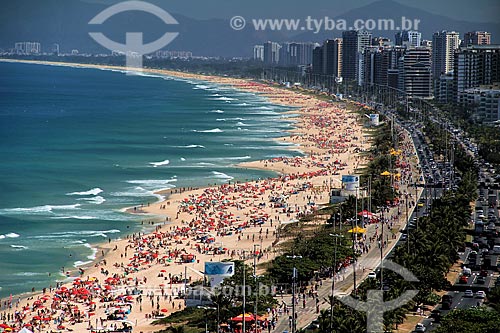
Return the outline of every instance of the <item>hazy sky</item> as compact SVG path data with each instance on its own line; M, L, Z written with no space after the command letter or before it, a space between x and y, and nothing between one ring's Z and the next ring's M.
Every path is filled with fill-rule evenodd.
M188 17L197 18L227 18L237 15L244 15L256 17L289 17L298 18L309 15L313 16L326 15L333 17L357 7L361 7L377 0L247 0L148 0L153 3L162 4L163 8L172 13L178 13ZM500 0L393 0L405 5L425 10L432 13L470 22L499 22ZM114 3L119 0L83 0L89 2Z

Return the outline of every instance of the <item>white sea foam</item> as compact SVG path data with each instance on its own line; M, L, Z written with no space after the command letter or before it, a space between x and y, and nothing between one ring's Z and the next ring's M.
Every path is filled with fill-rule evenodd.
M192 144L191 145L181 146L175 146L178 148L206 148L206 147L202 145Z
M215 100L227 101L231 101L238 100L238 99L225 96L223 96L215 98Z
M5 237L10 238L16 238L20 237L20 235L16 233L13 232L5 234Z
M130 180L126 181L127 183L140 185L148 187L157 188L161 189L161 188L173 186L169 183L176 182L177 180L176 178L172 178L170 179L162 179L142 180Z
M250 105L250 104L243 102L245 103L240 103L236 105L238 106L246 106Z
M82 198L76 200L82 201L86 201L94 204L99 205L105 202L107 200L100 196L94 196L96 197Z
M11 245L9 246L15 249L21 250L28 249L28 247L27 246L19 245Z
M251 126L249 125L244 123L240 121L241 122L239 122L235 125L240 126Z
M55 216L50 218L53 219L76 219L85 220L100 219L97 217L85 215L71 215L69 216Z
M199 89L207 90L209 89L213 87L211 87L206 85L198 84L199 85L194 85L196 86L192 88L196 90Z
M213 113L217 113L221 114L225 112L225 111L217 109L218 110L213 110L209 112Z
M40 206L25 208L10 208L0 209L0 214L30 214L34 215L46 213L51 213L55 210L68 210L79 209L80 204L75 204L73 205L48 205Z
M154 193L155 191L153 190L148 190L140 186L136 186L138 187L129 188L125 191L115 192L111 193L111 196L118 197L141 197L139 198L148 197L156 197L159 201L163 201L165 199L162 195ZM160 190L166 188L170 188L166 185L161 188L157 188L156 191Z
M107 234L119 233L121 231L117 229L112 229L108 230L89 230L71 231L67 231L54 233L50 234L34 236L30 238L39 239L64 239L71 238L76 236L78 237L82 236L89 237L107 237Z
M46 273L38 272L17 272L12 274L15 276L39 276L46 275Z
M94 260L96 257L96 255L98 251L97 249L92 247L89 243L84 243L86 244L82 244L86 247L90 249L91 249L92 253L91 255L87 256L87 259Z
M193 132L204 133L219 133L223 132L222 130L218 128L213 128L215 129L205 130L193 130Z
M98 194L103 192L103 190L99 188L94 188L92 189L87 191L81 192L76 192L68 193L66 194L70 196L75 195L84 196L95 195L93 196L98 195Z
M153 166L154 167L162 166L167 165L171 162L168 160L163 160L165 161L157 162L150 162L149 164Z
M78 261L74 262L74 267L77 268L81 266L82 266L92 263L92 261Z
M216 119L216 121L225 121L227 120L223 118L220 118Z
M186 159L182 157L179 159L182 161L186 161Z
M231 176L221 172L213 171L211 172L213 175L206 178L214 178L224 180L232 180L234 177Z

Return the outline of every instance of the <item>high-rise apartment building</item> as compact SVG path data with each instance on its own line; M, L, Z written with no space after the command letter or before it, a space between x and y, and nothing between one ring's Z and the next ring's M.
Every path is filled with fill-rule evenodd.
M457 49L458 49L460 40L459 39L459 33L452 31L441 31L433 34L432 49L432 69L433 77L438 80L441 74L444 74L448 73L453 70L454 54Z
M264 46L262 45L255 45L253 51L253 59L256 60L260 61L264 61Z
M484 85L491 85L500 82L500 45L472 45L467 47L462 47L455 53L454 70L455 88L457 92L456 96L457 102L459 93L471 88L475 88Z
M400 58L399 69L399 76L400 88L410 95L414 97L428 98L432 96L432 84L431 61L431 49L424 47L419 47L415 48L406 49L404 56Z
M270 65L274 65L279 63L279 60L281 45L275 42L267 41L269 42L264 43L263 48L264 46L264 61L265 63Z
M365 31L349 30L351 31L344 31L342 35L343 36L342 55L342 77L347 80L354 80L359 81L363 76L362 69L363 71L362 59L363 61L362 53L363 49L371 45L372 33Z
M15 49L16 53L21 54L37 54L41 53L41 44L38 42L16 42L15 45Z
M463 41L462 46L477 45L487 45L491 44L491 35L489 32L479 31L471 31L473 32L468 32L464 34L464 38Z

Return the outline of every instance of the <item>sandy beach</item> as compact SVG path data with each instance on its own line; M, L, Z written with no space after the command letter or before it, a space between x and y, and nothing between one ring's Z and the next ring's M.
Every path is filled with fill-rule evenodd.
M14 295L11 300L2 300L0 319L16 331L25 326L36 332L65 331L88 332L90 328L121 328L122 322L107 318L126 318L136 332L151 332L161 329L151 325L154 316L167 315L184 307L184 301L177 297L184 289L183 278L193 281L201 279L205 262L227 259L246 259L252 261L254 249L258 249L260 262L274 258L276 245L280 242L277 231L283 224L296 222L301 217L311 213L329 201L329 192L332 187L339 187L341 175L352 174L367 163L359 154L369 148L370 144L358 115L350 112L339 104L322 101L295 89L285 89L239 79L208 76L154 69L144 69L145 73L165 75L186 79L209 81L265 96L273 103L298 108L292 112L298 115L290 136L278 139L293 144L292 148L302 150L305 156L292 158L276 158L239 164L240 168L258 168L279 172L276 178L256 180L245 183L233 182L218 186L197 189L173 188L165 201L128 208L129 213L155 215L154 232L147 234L133 234L124 239L98 245L98 257L90 266L71 271L72 282L50 287L23 300ZM43 62L31 62L39 64L117 70L123 71L124 67Z

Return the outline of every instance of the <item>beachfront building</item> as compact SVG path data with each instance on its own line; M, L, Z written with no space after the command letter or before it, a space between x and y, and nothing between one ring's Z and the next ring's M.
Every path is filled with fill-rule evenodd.
M411 30L409 31L402 31L395 34L395 45L397 46L416 47L421 46L421 38L422 36L420 32Z
M264 46L264 63L268 64L269 65L275 65L279 63L279 60L281 45L275 42L267 41L269 42L264 43L263 48Z
M496 85L497 86L483 86L475 88L470 88L458 93L458 100L459 104L465 107L472 112L472 118L476 121L482 123L492 123L500 120L500 86Z
M464 38L462 42L462 46L479 45L487 45L491 44L491 35L489 32L481 31L471 31L473 32L468 32L464 34Z
M355 80L359 83L362 82L363 70L362 53L365 47L371 46L372 35L371 32L358 30L351 30L349 31L344 31L342 35L343 42L342 47L342 77L347 80Z
M453 70L454 55L455 51L459 48L459 34L454 31L441 31L433 34L432 49L432 71L434 79L439 79L440 75L448 73Z
M312 63L312 68L313 74L319 74L337 77L341 77L342 73L342 39L340 38L333 39L324 41L323 46L318 46L313 50Z
M455 84L453 72L441 75L437 84L437 88L435 92L435 99L439 102L445 104L454 102L454 93L455 91L454 82Z
M460 93L468 89L478 87L482 85L492 85L500 82L500 45L472 45L467 47L461 47L455 55L454 68L454 86L456 90L455 95L455 100L460 103L459 98Z
M17 54L28 55L33 54L37 54L41 53L41 44L38 42L16 42L15 45L15 51Z
M264 46L262 45L255 45L253 51L253 59L259 61L264 61Z
M431 49L424 47L419 47L406 50L404 56L399 59L399 88L413 97L428 98L432 97L432 84L431 61Z
M288 42L281 45L279 60L279 64L283 66L294 66L311 65L313 61L313 51L315 47L319 46L319 43L305 42Z

